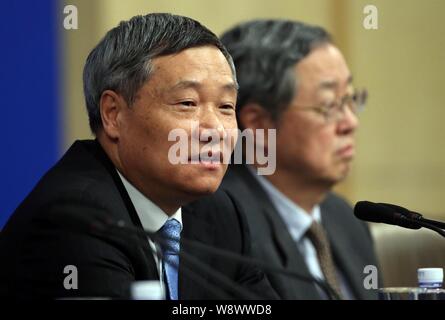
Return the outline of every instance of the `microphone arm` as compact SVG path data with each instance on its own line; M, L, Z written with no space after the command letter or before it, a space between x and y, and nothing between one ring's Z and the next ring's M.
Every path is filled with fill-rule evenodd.
M420 226L434 231L445 237L445 231L442 229L445 229L445 224L444 222L423 218L423 215L419 213L411 211L405 208L396 205L385 203L378 203L382 205L394 210L396 214L397 213L399 218L414 223L418 224Z
M419 225L428 229L432 230L436 232L442 236L445 237L445 231L436 225L437 224L441 225L442 223L437 221L421 218L418 220L416 220Z
M430 224L436 227L441 229L445 229L445 223L440 221L433 220L421 217L420 220L421 222Z

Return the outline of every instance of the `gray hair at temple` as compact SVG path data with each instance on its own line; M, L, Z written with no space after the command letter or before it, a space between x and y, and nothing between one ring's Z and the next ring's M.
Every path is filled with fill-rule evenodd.
M256 103L269 111L273 118L277 119L282 111L289 105L296 93L297 80L293 71L293 67L316 47L331 42L331 36L323 28L289 20L269 20L255 20L240 24L227 31L221 36L221 40L233 58L237 72L237 77L239 88L237 106L237 112L248 103Z
M177 53L189 48L210 45L217 47L226 58L232 70L233 75L236 83L236 74L232 59L229 54L216 35L197 21L187 17L163 13L155 13L142 16L136 16L127 21L123 21L116 27L110 30L88 56L83 73L83 85L90 127L94 134L102 127L99 104L102 93L106 90L112 90L122 95L130 107L133 103L137 92L150 77L152 69L152 60L157 57Z

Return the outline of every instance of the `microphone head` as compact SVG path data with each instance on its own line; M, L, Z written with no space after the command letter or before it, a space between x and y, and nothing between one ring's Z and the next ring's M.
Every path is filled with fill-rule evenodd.
M400 206L395 205L393 204L383 203L379 203L379 205L385 206L390 208L394 211L399 213L411 219L418 219L422 218L422 215L418 213L414 212Z
M358 218L365 221L372 222L380 223L384 223L391 218L392 211L388 208L373 202L367 201L360 201L355 204L354 210L354 215Z
M421 227L413 218L411 215L408 215L401 211L394 207L379 203L375 203L368 201L358 201L354 208L354 215L358 218L365 221L373 222L390 224L412 229L420 229Z

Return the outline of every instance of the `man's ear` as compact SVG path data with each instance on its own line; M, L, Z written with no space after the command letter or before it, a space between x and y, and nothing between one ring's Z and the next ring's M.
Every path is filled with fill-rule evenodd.
M255 130L256 129L266 129L275 128L275 125L270 113L266 109L255 103L249 103L244 105L239 112L238 116L240 124L240 127L247 129L248 128Z
M244 129L250 129L254 131L255 137L255 146L256 150L264 150L265 153L268 153L269 147L269 129L276 130L276 124L271 115L269 111L259 105L255 103L250 103L243 106L239 112L238 117L240 123L240 127ZM263 134L257 134L257 129L264 129Z
M100 100L100 113L102 121L104 133L111 139L115 139L119 138L120 133L119 126L119 116L121 112L123 107L125 107L125 100L118 94L114 91L110 90L105 90L102 94Z

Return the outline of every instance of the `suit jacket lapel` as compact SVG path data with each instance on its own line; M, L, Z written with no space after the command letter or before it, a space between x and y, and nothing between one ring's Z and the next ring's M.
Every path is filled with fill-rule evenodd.
M207 291L206 285L198 284L192 277L199 277L199 279L205 283L208 283L209 276L207 273L199 271L197 268L183 257L183 253L185 252L192 256L201 263L212 268L212 262L215 257L208 253L189 245L183 243L184 238L185 239L196 241L211 246L215 245L214 233L213 231L215 227L209 223L200 216L196 214L192 207L187 206L182 208L183 229L181 233L180 265L179 268L179 295L180 299L202 299L203 295L203 290ZM187 270L183 269L187 266ZM196 291L192 289L196 287Z
M251 194L256 195L252 202L258 205L255 207L261 208L262 213L272 228L272 236L282 261L282 266L287 266L289 257L288 253L290 248L297 249L294 242L287 231L286 227L270 199L268 195L245 165L240 166L234 166L232 170L240 177L251 190Z
M90 150L104 167L111 177L121 197L124 207L128 213L130 221L126 221L127 223L131 223L135 226L144 229L134 206L113 164L100 145L97 140L95 140L90 142L88 147ZM138 242L139 244L138 249L142 257L145 257L145 263L141 263L141 265L134 265L136 280L152 279L151 280L159 279L159 272L150 246L146 237L141 235L134 235L139 238Z

